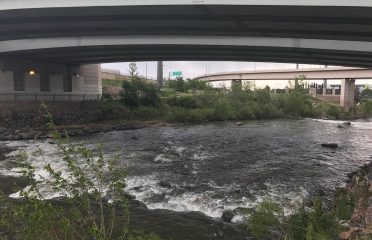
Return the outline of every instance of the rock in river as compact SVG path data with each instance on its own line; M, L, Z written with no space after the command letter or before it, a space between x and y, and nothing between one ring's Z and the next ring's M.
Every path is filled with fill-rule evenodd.
M223 212L222 217L221 217L224 222L226 222L230 223L232 220L234 216L234 213L231 211L227 210Z
M339 147L337 143L324 143L320 145L323 147L330 148L338 148Z

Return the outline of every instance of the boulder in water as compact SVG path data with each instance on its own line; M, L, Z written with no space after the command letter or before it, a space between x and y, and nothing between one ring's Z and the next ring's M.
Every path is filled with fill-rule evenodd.
M339 125L336 127L340 128L344 128L344 126L343 125Z
M324 143L320 145L323 147L328 148L338 148L339 147L337 143Z
M244 124L241 122L237 122L236 125L238 126L242 126Z
M234 213L232 211L228 210L227 210L223 212L222 217L221 217L224 222L230 223L234 217Z
M160 187L170 189L172 188L172 185L168 182L164 181L160 181L158 184Z
M349 126L351 125L351 122L345 122L342 124Z

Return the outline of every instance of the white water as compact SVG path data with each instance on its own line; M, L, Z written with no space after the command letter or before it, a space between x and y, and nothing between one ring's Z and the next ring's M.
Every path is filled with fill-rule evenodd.
M126 157L123 161L130 166L126 184L126 191L144 203L151 209L167 209L175 211L198 211L215 218L219 218L225 210L233 210L237 208L252 208L265 199L270 199L285 206L285 213L289 214L304 198L315 195L314 191L322 187L327 193L342 183L346 174L366 162L372 154L372 123L360 121L353 122L351 128L337 129L341 121L317 120L307 120L295 122L286 122L276 121L257 123L238 128L233 124L225 126L205 126L180 128L144 129L131 132L115 132L103 134L90 140L90 145L99 140L107 144L107 148L114 145L121 146ZM4 142L6 146L19 149L7 155L10 159L20 151L25 151L28 156L28 161L36 168L36 180L49 177L43 167L50 163L53 169L63 172L63 176L68 177L67 167L61 160L61 155L56 153L56 146L47 141L26 141ZM1 166L0 175L20 176L20 169ZM343 147L338 150L321 149L320 142L338 142ZM53 193L49 186L42 186L42 191L45 198L57 197L58 193ZM44 150L44 158L33 154L40 149ZM244 219L242 215L236 215L232 221L240 221ZM137 134L138 141L131 140L132 134ZM113 153L108 149L107 155ZM163 180L167 184L160 184ZM18 197L16 193L13 197Z

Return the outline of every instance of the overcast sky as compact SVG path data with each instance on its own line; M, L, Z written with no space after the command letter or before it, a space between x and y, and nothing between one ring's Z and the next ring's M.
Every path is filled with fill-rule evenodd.
M164 62L164 77L172 76L172 72L179 71L183 73L184 78L193 78L199 75L210 73L234 71L253 70L276 69L295 69L297 65L293 64L269 63L238 62L212 62L190 61L175 61L173 62ZM157 62L138 62L137 65L139 74L151 78L156 79L157 71ZM288 81L256 81L256 87L265 87L267 84L274 88L283 88L288 85ZM102 64L103 68L115 69L120 70L122 74L128 74L128 67L129 63L110 63L108 64ZM321 65L300 65L300 68L319 68ZM330 81L330 84L337 84L341 81ZM230 83L218 83L229 86Z

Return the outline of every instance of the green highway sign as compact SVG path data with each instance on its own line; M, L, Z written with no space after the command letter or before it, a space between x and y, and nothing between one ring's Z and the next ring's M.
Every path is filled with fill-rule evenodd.
M177 72L173 72L173 76L182 76L183 75L181 71L175 71Z

